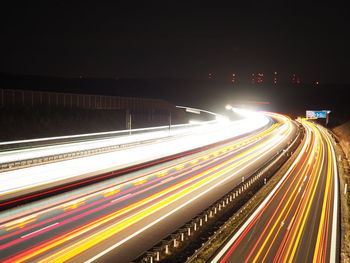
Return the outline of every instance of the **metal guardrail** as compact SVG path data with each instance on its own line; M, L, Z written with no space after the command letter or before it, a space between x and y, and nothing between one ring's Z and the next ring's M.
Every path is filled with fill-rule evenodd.
M117 136L125 136L135 134L145 133L159 131L171 130L173 131L179 129L191 127L199 126L203 124L211 124L217 121L209 121L207 122L203 122L200 124L183 124L159 126L155 127L144 128L123 130L117 131L113 131L97 133L84 134L52 137L35 139L21 140L0 142L0 152L32 148L50 146L65 143L69 143L89 141L99 139L104 139L113 138Z
M295 151L298 146L302 140L304 135L303 131L299 131L297 135L293 141L289 144L287 148L274 155L271 160L266 163L260 168L255 171L249 178L251 180L253 179L252 183L257 183L263 179L265 185L267 182L284 163ZM190 263L194 261L197 257L198 253L199 253L214 241L222 232L222 230L226 228L228 223L232 220L240 216L244 210L246 210L253 200L255 199L256 195L255 195L246 203L224 224L220 228L214 235L210 237L208 241L202 244L202 245L192 256L187 259L185 263ZM252 185L248 185L249 188Z
M57 155L52 155L38 158L23 160L15 162L5 163L0 164L0 172L29 167L45 164L61 161L74 159L104 153L134 147L143 144L151 143L155 141L159 141L159 139L152 139L146 141L123 144L114 145L106 147L92 149L66 153ZM161 140L167 140L173 138L169 136Z
M112 145L99 148L81 150L77 151L58 154L14 161L12 162L0 163L0 172L8 171L23 168L56 162L84 157L133 147L145 144L149 144L160 140L169 140L175 137L185 135L186 131L180 135L179 134L173 135L171 132L182 129L194 127L199 127L205 124L213 124L217 121L210 121L199 124L182 124L170 126L163 126L140 129L128 130L90 134L67 136L29 140L6 142L0 143L0 146L10 145L15 147L7 148L9 152L14 150L52 146L67 143L76 143L87 142L98 139L101 140L114 138L131 135L161 131L169 131L169 135L164 137L156 138L147 140L131 142L123 144ZM74 142L70 140L74 138Z
M133 262L144 263L164 262L168 256L176 252L181 245L191 240L196 232L203 231L207 225L212 223L214 219L216 219L233 203L246 192L251 190L255 186L260 183L265 184L266 182L266 178L269 178L268 174L271 168L282 162L284 157L285 158L289 157L293 152L296 144L302 136L300 130L294 140L288 144L287 148L278 152L269 160L239 184L229 193L216 202L203 212L197 216L152 248L150 249ZM213 236L207 241L191 256L187 258L186 263L189 263L196 258L196 254L213 241L221 232L220 228L219 230L215 232ZM237 217L246 208L243 205L232 217ZM225 223L222 228L226 228Z

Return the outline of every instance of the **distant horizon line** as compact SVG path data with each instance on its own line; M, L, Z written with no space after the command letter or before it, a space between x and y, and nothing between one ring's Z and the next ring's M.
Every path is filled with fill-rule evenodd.
M267 80L262 83L251 83L251 81L247 80L233 82L228 78L226 79L222 77L216 78L200 78L178 77L168 76L148 77L114 76L105 76L86 74L81 73L72 75L46 74L17 73L9 72L0 72L0 76L23 77L53 78L72 80L86 79L87 80L91 79L102 80L166 80L193 81L222 82L228 83L232 85L247 85L256 86L273 85L277 86L282 84L284 85L288 84L297 86L310 85L326 86L330 85L334 85L341 86L341 85L350 86L350 83L323 82L317 81L312 82L308 81L297 83L292 83L291 81L281 80L276 84ZM294 74L290 74L291 78ZM274 73L271 73L272 78ZM249 74L245 76L250 76ZM318 82L318 84L315 83Z

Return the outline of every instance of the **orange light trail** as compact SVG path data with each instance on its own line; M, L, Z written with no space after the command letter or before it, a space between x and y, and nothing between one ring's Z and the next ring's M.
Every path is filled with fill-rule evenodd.
M219 178L229 171L242 165L250 162L270 149L272 145L276 144L276 140L272 137L265 141L234 157L187 180L181 182L168 188L110 214L59 236L27 250L4 262L10 262L14 260L17 262L23 262L39 256L52 249L58 248L64 244L64 248L61 248L60 252L53 252L46 258L39 262L62 262L77 255L142 220L190 193ZM274 131L278 125L273 125L271 128L255 136L254 139ZM164 169L157 172L158 176L168 174ZM71 245L65 243L73 239L80 239ZM138 179L133 185L147 182L142 179ZM201 158L197 157L192 160L185 162L190 163L195 160L197 161ZM116 220L117 218L121 218L118 222L111 224L112 220ZM203 154L204 158L209 157L211 153ZM103 230L96 232L96 228L104 227ZM238 145L230 145L225 148L228 149ZM219 153L222 149L214 151L214 155ZM82 235L94 231L84 238ZM137 213L129 215L134 209ZM183 166L176 164L178 168ZM120 191L116 189L111 191ZM103 194L106 195L105 189ZM142 206L143 209L139 210Z

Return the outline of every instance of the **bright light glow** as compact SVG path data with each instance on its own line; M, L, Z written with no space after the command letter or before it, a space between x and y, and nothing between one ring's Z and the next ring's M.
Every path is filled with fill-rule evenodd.
M198 124L202 122L199 120L189 120L189 123L192 124Z
M228 117L224 116L216 116L216 121L221 122L219 123L230 122Z
M175 140L158 141L148 144L142 144L136 147L95 155L69 160L5 172L0 173L0 199L3 199L5 195L19 191L64 180L73 180L75 177L84 175L89 176L100 174L102 171L107 172L117 170L147 162L167 156L172 155L218 142L260 129L269 123L269 118L261 114L256 113L254 114L248 114L246 118L242 120L231 122L226 118L222 118L218 115L218 120L204 126L200 125L193 127L188 127L179 131L175 131L175 134L182 134ZM54 152L60 149L60 146L55 146ZM135 137L140 137L145 136L144 134L139 134ZM33 151L28 151L28 154L33 153ZM165 136L163 130L162 134Z
M111 249L121 245L131 238L137 235L200 197L216 187L225 183L248 167L271 154L275 152L279 145L284 143L289 137L272 136L269 139L239 155L215 167L213 167L185 181L180 182L176 185L155 194L121 209L113 212L87 224L83 224L70 233L64 234L55 237L45 244L41 244L16 256L15 259L18 263L24 261L58 246L65 243L65 246L58 252L53 251L46 254L47 258L43 259L48 262L59 261L64 261L79 254L110 237L113 235L117 238L113 246L95 256L89 262L96 259L107 252ZM226 134L230 136L240 128L246 128L247 121L252 122L248 119L246 120L215 125L216 129L208 133L203 130L195 136L188 136L192 139L199 136L206 139ZM150 222L142 225L125 238L118 240L117 233L131 227L148 216ZM42 229L38 232L23 236L23 239L28 239L57 227L61 226L63 222L52 224ZM150 220L152 215L175 202L179 202L177 206L169 212L164 212L158 216L154 216L155 220ZM81 199L77 202L68 203L74 208L84 204L85 199ZM269 133L274 130L276 124L259 134ZM82 218L88 211L83 214L77 214L76 219ZM87 234L87 231L94 231L98 228L102 228L94 233ZM157 197L162 197L161 201L153 202ZM126 212L133 212L127 217L123 218ZM67 223L71 222L74 218L66 219ZM78 238L80 239L75 243L69 243ZM147 207L140 209L143 204L147 204ZM22 239L11 241L12 242L21 242ZM111 205L111 202L104 204L104 206ZM140 183L143 179L141 178L136 181ZM178 169L184 166L176 165ZM190 196L197 191L198 194L193 194L194 197ZM118 221L111 222L119 217ZM255 127L254 122L251 127ZM282 127L287 124L283 123ZM201 181L197 181L200 177Z
M228 105L225 106L226 111L227 110L231 110L232 108L232 106L228 104Z
M89 141L76 142L59 144L59 145L37 147L6 152L0 152L0 164L5 163L15 162L43 157L56 155L74 152L90 150L99 148L108 147L114 145L123 145L133 143L139 143L145 141L166 138L170 136L178 136L195 130L195 126L186 124L184 125L172 125L170 132L169 130L169 126L158 127L151 129L142 129L132 130L133 132L137 131L139 133L136 134L120 136L104 139L97 139ZM212 124L216 121L209 121L208 124ZM42 140L50 140L51 138L43 138ZM61 137L52 138L52 139L60 139ZM82 137L87 136L84 133ZM198 128L202 129L202 125ZM26 143L30 141L22 141Z

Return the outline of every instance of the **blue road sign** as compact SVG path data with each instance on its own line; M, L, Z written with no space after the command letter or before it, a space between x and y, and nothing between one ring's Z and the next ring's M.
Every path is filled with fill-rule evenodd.
M323 111L306 111L306 117L309 118L327 118L327 112L329 112L325 110Z

